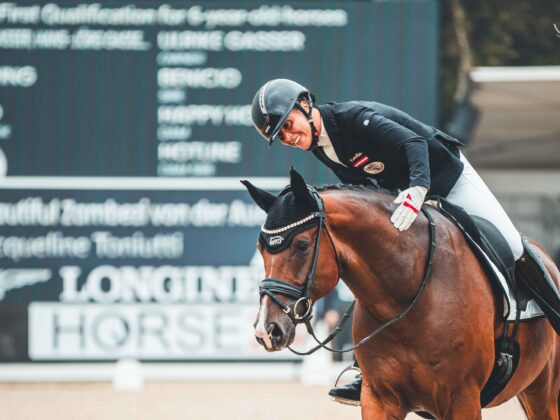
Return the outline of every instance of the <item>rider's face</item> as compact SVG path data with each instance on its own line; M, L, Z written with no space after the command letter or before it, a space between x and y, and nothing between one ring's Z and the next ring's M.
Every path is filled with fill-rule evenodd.
M288 116L284 124L279 133L278 138L283 144L305 150L309 149L312 143L312 139L311 128L304 114L299 109L293 109ZM308 109L306 102L301 104L307 109Z

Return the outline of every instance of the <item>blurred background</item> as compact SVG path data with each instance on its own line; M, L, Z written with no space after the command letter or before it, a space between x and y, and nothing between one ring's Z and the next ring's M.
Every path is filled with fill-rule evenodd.
M292 78L309 88L320 102L370 99L395 106L426 123L443 129L466 143L465 153L496 195L520 231L539 240L558 261L560 253L560 3L550 0L485 2L480 0L310 1L286 2L260 1L100 1L93 3L74 1L0 1L0 403L5 409L0 418L180 418L279 418L286 413L273 408L280 402L309 412L307 418L359 418L359 410L330 403L326 394L341 368L352 362L352 355L334 358L324 353L303 360L286 351L268 355L254 341L252 326L258 308L258 282L262 277L262 264L254 245L264 214L252 202L238 181L245 178L274 193L286 185L288 169L294 164L311 185L337 182L328 169L303 152L276 145L269 151L252 126L249 109L255 91L270 78ZM325 337L353 298L343 284L317 307L318 327ZM514 402L500 411L487 411L487 418L523 418ZM299 335L295 347L309 347L305 334ZM345 332L336 345L348 343L352 338Z

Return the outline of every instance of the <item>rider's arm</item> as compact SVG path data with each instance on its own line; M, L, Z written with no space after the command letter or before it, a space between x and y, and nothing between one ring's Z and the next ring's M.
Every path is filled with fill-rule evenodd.
M366 138L368 141L375 142L376 149L383 150L385 154L395 154L397 158L403 155L408 165L409 175L409 187L420 186L424 187L429 190L430 186L430 173L428 147L426 139L422 137L405 127L387 118L368 108L365 108L358 116L356 120L356 127L359 131L362 138Z
M403 157L406 162L409 176L409 183L408 188L404 188L395 201L399 205L390 218L395 227L401 231L407 230L416 219L430 186L430 175L428 145L426 139L398 123L377 113L370 109L365 108L358 118L361 122L361 138L374 143L374 148L394 162L403 162Z

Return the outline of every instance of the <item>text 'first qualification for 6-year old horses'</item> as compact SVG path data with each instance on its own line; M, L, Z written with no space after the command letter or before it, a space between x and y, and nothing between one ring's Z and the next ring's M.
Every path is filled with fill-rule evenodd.
M264 260L265 279L261 285L261 305L255 326L257 339L268 351L279 351L290 345L294 338L296 324L308 318L313 303L331 291L341 277L357 298L353 321L353 336L355 344L389 321L391 325L355 351L364 379L361 396L362 418L367 419L403 419L411 411L425 411L440 419L481 419L481 392L492 372L495 359L495 340L503 334L502 301L494 296L486 274L461 233L449 220L432 208L426 210L433 222L433 241L438 246L430 246L430 224L426 213L408 230L401 233L392 226L389 216L394 209L393 195L370 188L344 187L325 187L319 191L309 188L299 174L292 169L290 186L276 196L243 181L254 200L268 214L257 244ZM558 419L558 393L560 386L559 338L545 318L537 318L520 324L517 336L520 353L519 365L506 386L487 406L492 407L518 396L530 420ZM534 242L547 268L557 285L560 273L550 258ZM396 322L390 322L410 306L410 311Z

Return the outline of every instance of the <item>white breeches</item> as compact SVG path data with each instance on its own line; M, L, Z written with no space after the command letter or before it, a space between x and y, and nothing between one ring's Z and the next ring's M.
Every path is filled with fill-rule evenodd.
M463 171L459 178L447 197L448 201L463 208L469 214L481 217L486 219L495 225L503 235L510 246L514 256L515 260L519 259L523 253L523 247L521 236L498 201L461 152L460 158L464 165Z

